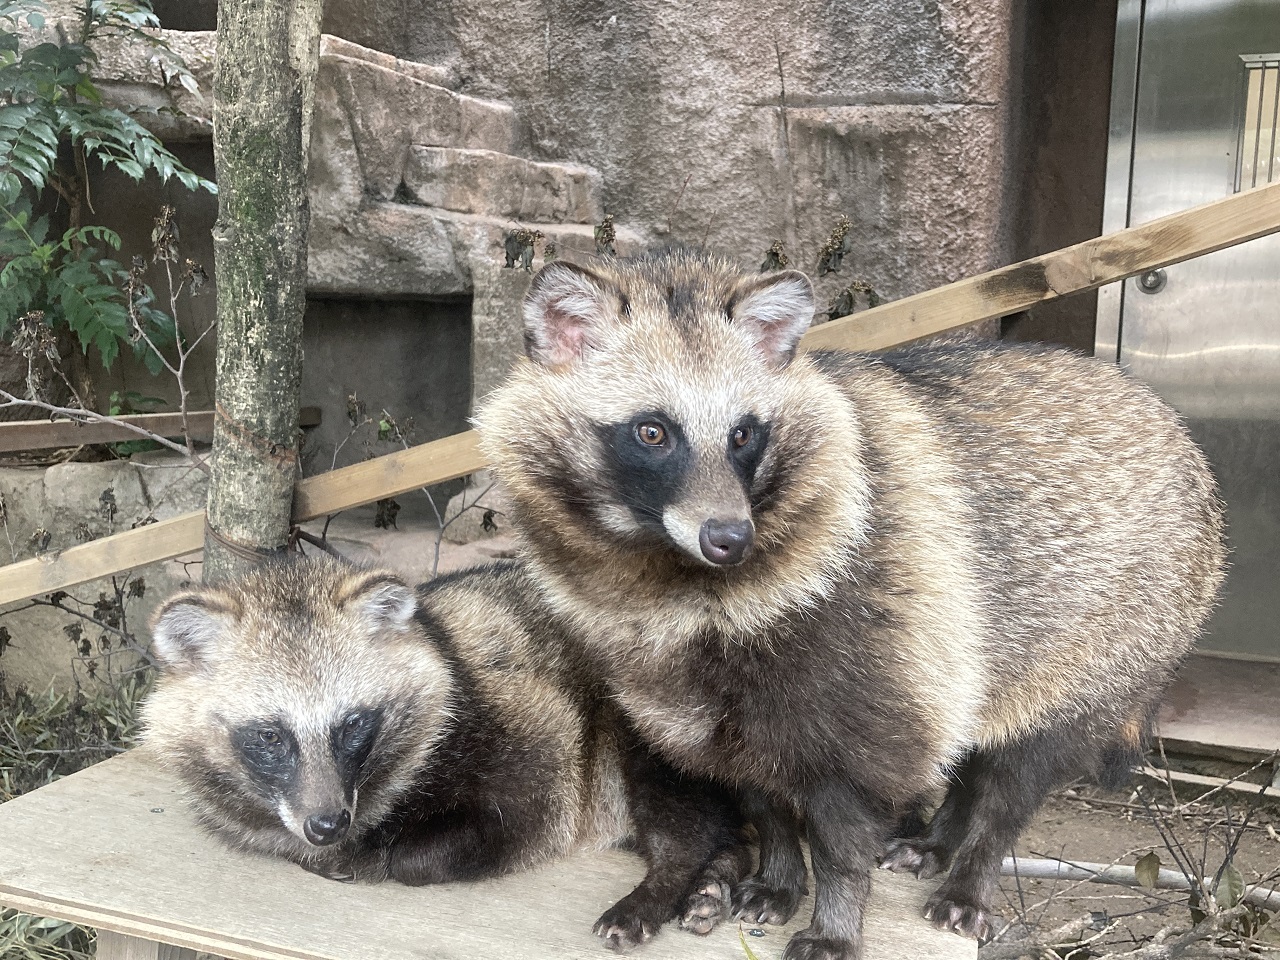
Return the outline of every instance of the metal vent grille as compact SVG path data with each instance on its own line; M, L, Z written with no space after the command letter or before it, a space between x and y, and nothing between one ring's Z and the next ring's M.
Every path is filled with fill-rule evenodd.
M1245 69L1243 97L1242 123L1236 169L1235 193L1280 180L1280 158L1277 154L1277 129L1280 119L1280 54L1242 56Z

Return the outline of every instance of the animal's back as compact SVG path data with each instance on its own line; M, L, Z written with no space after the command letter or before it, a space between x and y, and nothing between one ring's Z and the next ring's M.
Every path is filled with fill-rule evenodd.
M989 675L983 737L997 739L1026 726L1037 703L1054 712L1095 710L1111 696L1129 701L1134 690L1158 691L1192 644L1214 601L1223 573L1222 510L1208 465L1176 414L1148 388L1106 363L1063 350L968 341L951 345L908 348L874 358L830 355L818 361L850 397L883 472L881 486L898 482L911 489L922 449L949 462L959 531L979 585L984 654ZM913 408L921 435L903 436L877 408L905 404Z

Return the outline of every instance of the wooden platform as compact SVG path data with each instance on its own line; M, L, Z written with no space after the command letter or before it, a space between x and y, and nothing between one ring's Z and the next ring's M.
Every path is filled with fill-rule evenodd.
M324 880L287 863L232 853L197 829L171 777L136 750L0 806L0 903L36 914L73 921L100 928L100 960L190 958L190 952L156 946L163 943L238 960L482 960L607 957L609 953L590 931L595 918L636 883L643 872L638 858L619 852L582 854L539 870L483 883L410 888L393 883L357 887ZM919 914L932 883L877 872L874 901L867 925L868 960L975 960L976 944L933 929ZM727 923L705 939L669 927L633 955L644 960L745 960L737 923ZM790 934L806 923L812 904L806 903L791 926L746 939L759 960L778 959Z
M1280 749L1280 664L1252 662L1212 656L1196 655L1188 659L1179 672L1178 678L1166 695L1159 719L1159 733L1174 747L1224 748L1246 754L1266 755Z

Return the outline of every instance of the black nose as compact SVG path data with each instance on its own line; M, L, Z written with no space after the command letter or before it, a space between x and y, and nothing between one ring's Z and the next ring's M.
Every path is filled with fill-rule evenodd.
M350 824L350 815L348 811L344 810L339 813L313 816L307 818L303 825L303 831L308 840L313 844L321 846L328 845L338 841L344 836Z
M741 520L727 521L712 519L704 522L700 530L699 543L703 556L713 563L721 565L732 565L741 562L751 549L754 538L754 529L750 520Z

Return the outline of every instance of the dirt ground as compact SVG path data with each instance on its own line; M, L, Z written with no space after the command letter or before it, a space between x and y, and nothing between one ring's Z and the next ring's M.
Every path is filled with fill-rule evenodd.
M1164 869L1179 869L1155 822L1157 818L1168 840L1209 876L1215 876L1233 836L1239 836L1233 860L1246 885L1263 881L1272 887L1280 882L1280 807L1254 804L1251 797L1233 794L1225 804L1220 793L1179 814L1168 813L1173 804L1168 785L1147 779L1134 779L1159 810L1154 819L1134 791L1111 793L1086 784L1058 792L1048 801L1016 847L1018 858L1053 858L1076 862L1134 865L1140 857L1155 851ZM1000 916L1011 927L992 945L981 950L980 957L1009 956L997 947L1000 941L1048 943L1089 939L1087 947L1074 954L1074 960L1135 950L1164 927L1188 928L1190 917L1187 894L1101 884L1005 877L1001 884ZM1279 921L1262 931L1253 931L1259 943L1249 951L1280 948ZM1059 939L1051 933L1074 921L1081 930ZM1184 803L1203 794L1205 788L1178 789ZM1242 834L1238 828L1247 813L1249 821Z

